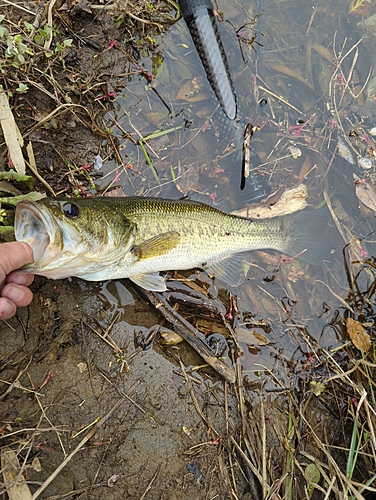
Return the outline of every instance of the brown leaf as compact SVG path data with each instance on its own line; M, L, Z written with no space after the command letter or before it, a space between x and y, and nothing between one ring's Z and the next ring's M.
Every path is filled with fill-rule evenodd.
M254 330L252 331L245 328L239 327L235 328L236 337L237 341L241 343L246 343L247 345L251 345L260 346L267 345L271 342L265 336L259 333Z
M313 86L307 81L306 80L298 70L295 70L285 66L281 65L275 65L271 64L270 66L275 70L292 78L298 81L313 92L314 92Z
M365 331L363 327L360 322L352 318L348 317L346 321L346 328L351 340L356 348L364 352L365 354L369 350L371 346L371 342L370 337Z
M349 14L356 16L368 16L376 7L376 1L374 0L352 0L349 7Z
M1 90L0 95L0 123L8 150L9 157L17 173L25 175L26 168L22 152L23 140L11 110L7 96L5 92Z
M356 174L352 174L355 180L355 191L356 195L361 202L366 206L372 210L376 212L376 194L375 190L373 186L362 179L360 179Z
M197 166L193 163L187 167L184 165L179 165L178 170L178 175L175 184L178 190L185 196L192 190L197 190L199 179L199 171Z
M183 100L189 102L197 102L202 101L209 98L209 96L204 85L202 83L197 77L192 80L187 81L184 85L179 91L176 97L177 100Z
M121 186L105 193L105 196L108 197L126 197L126 195L122 187Z

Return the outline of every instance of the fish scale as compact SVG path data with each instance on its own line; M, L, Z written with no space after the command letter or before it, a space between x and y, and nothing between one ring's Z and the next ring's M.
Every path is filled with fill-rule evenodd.
M99 197L82 199L53 198L21 203L16 207L15 234L17 240L26 242L33 247L35 261L24 267L24 271L42 275L53 279L76 276L89 281L128 278L146 289L158 291L166 290L165 280L160 271L200 268L230 284L238 282L233 277L236 270L241 269L242 253L253 249L274 249L292 256L303 251L302 259L314 264L320 264L329 251L317 236L327 222L322 212L313 210L264 220L249 219L225 213L209 205L191 200L172 200L138 197L116 198Z

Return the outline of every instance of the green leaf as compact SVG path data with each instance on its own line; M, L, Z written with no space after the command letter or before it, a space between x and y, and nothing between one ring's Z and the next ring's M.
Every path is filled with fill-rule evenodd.
M20 174L11 169L11 170L4 172L0 172L0 180L12 181L21 182L25 182L31 189L31 187L33 183L33 178L32 176Z
M0 198L0 203L5 204L16 206L19 202L37 201L46 197L46 195L42 193L36 192L31 192L27 194L11 197L6 197Z
M24 92L25 94L28 89L29 91L29 87L26 84L20 83L17 89L15 90L18 92L23 94ZM20 62L22 62L21 60Z
M29 31L32 31L33 27L33 25L25 21L24 20L24 24L25 28Z
M0 233L1 237L7 241L11 239L10 237L14 234L14 230L13 226L1 226L0 224Z
M20 43L17 48L17 50L19 54L23 54L27 51L28 47L24 43Z
M324 384L320 382L312 381L310 383L312 387L311 389L314 394L318 397L324 392L326 388Z
M0 15L0 23L4 20L5 16L6 15Z
M306 467L304 474L307 482L309 496L311 497L315 487L314 485L318 483L320 480L321 476L320 472L317 467L313 462Z
M9 31L4 27L0 26L0 38L9 38Z
M19 63L23 64L25 63L25 59L23 55L21 54L19 54L16 56L18 61L19 61ZM17 90L19 91L18 88Z
M34 43L36 43L38 45L42 46L44 43L45 38L42 34L38 33L34 36Z

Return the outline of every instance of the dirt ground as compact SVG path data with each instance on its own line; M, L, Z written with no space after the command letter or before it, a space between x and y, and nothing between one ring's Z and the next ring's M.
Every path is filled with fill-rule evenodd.
M19 317L2 326L2 338L8 340L1 343L2 379L16 383L3 394L0 407L2 424L9 423L17 437L19 453L29 463L38 456L42 470L36 471L28 464L26 472L32 490L36 490L75 448L98 418L104 418L117 402L121 403L44 492L40 498L65 498L64 494L75 491L75 498L141 498L150 483L149 498L225 498L218 465L222 445L216 442L217 434L226 432L223 403L223 383L214 376L195 376L194 383L179 375L180 367L160 346L141 352L136 341L141 332L135 327L142 313L142 324L153 326L159 319L142 300L134 299L111 330L111 337L120 348L124 360L131 359L125 368L113 351L87 324L93 325L93 318L100 318L96 331L102 335L114 319L114 313L103 298L96 300L91 285L76 281L57 285L39 280L36 297L29 309L21 312ZM202 363L190 350L182 349L178 353L188 366ZM205 415L202 419L197 412L190 397L192 386ZM118 480L111 489L107 483L116 473ZM245 487L239 471L235 471L241 489ZM39 390L48 375L53 378ZM215 431L209 428L212 421Z

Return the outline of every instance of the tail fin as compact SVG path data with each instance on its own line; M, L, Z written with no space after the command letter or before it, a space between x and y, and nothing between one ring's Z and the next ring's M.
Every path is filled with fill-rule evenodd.
M300 259L316 266L323 266L323 261L332 260L331 251L333 247L325 235L325 231L328 227L329 219L329 211L325 208L322 209L308 210L301 211L288 216L286 231L288 235L286 253L292 256L297 255L301 252L304 252L299 257Z

